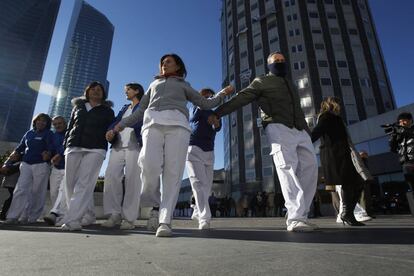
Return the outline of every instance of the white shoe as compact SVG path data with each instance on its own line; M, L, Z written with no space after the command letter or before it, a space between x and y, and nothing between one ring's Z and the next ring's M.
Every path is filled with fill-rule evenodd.
M287 231L292 232L310 232L314 231L314 228L310 225L304 222L300 221L292 221L287 227Z
M199 230L209 230L210 228L210 223L206 221L202 221L204 222L200 222L199 225Z
M171 237L172 235L172 231L170 226L166 224L160 224L156 232L156 237Z
M80 223L78 222L69 222L71 223L66 223L61 226L61 230L64 231L81 231L82 229L82 227Z
M116 226L117 225L121 224L121 215L119 214L112 214L106 221L101 224L101 226L108 228L112 228Z
M94 216L86 215L81 219L81 226L88 226L94 224L96 222L96 218Z
M126 220L123 220L120 227L121 230L130 230L135 229L135 226L133 222L130 222Z
M372 217L369 216L364 214L365 215L356 215L355 217L358 222L364 222L372 220Z
M339 214L338 216L337 214L336 223L343 224L343 222Z
M313 230L318 230L319 228L319 226L315 224L308 221L305 223L313 228Z
M196 212L193 212L191 218L191 220L198 220L199 218Z
M55 225L57 216L54 214L52 213L50 213L42 219L49 225L53 226Z
M147 222L147 230L155 232L159 226L159 211L157 210L151 210L149 218Z

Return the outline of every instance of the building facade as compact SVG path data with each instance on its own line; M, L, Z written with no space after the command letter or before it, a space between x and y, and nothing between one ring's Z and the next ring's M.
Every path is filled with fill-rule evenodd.
M32 82L40 82L42 77L51 39L60 4L60 0L23 0L19 1L9 0L2 0L0 3L0 16L1 20L0 29L0 135L0 141L15 142L19 142L23 135L31 126L31 122L37 98L38 92L32 89L29 84Z
M110 21L103 14L87 3L83 1L77 1L73 11L59 67L55 85L56 89L56 93L52 98L49 108L49 114L52 116L60 115L69 120L72 108L71 101L74 98L82 95L86 86L93 81L98 81L102 83L108 94L109 83L107 80L107 75L111 50L114 31L114 27Z
M256 77L268 73L266 61L269 54L276 51L283 52L288 62L288 77L295 84L301 100L301 105L310 128L314 126L321 101L326 96L336 96L343 101L343 117L349 125L365 119L395 109L395 101L367 0L223 0L221 18L223 86L231 83L239 90L245 87ZM243 193L251 193L256 191L281 192L274 170L269 146L260 123L260 112L255 102L223 118L224 144L224 167L226 175L226 187L235 199Z

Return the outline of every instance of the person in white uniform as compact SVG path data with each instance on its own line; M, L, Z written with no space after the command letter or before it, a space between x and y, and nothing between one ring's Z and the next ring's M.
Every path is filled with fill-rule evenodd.
M115 118L114 113L111 107L112 103L106 100L106 95L105 90L102 84L98 82L92 82L86 87L83 97L76 98L72 100L74 106L69 123L64 142L65 150L65 188L67 207L67 211L63 219L62 231L78 231L82 230L82 226L86 226L95 222L94 206L93 201L93 193L101 166L105 157L108 144L105 136L108 128Z
M131 116L122 119L120 123L115 127L115 131L119 131L138 122L143 120L142 134L143 144L139 158L141 170L142 189L141 198L142 202L147 201L148 205L156 206L157 201L160 201L159 212L159 226L156 232L156 237L168 237L172 235L171 220L177 201L182 179L190 136L189 117L187 106L188 101L204 109L210 109L220 104L226 95L230 94L233 90L232 86L224 88L216 97L207 99L203 97L184 80L187 72L182 60L177 54L166 54L160 59L159 74L151 84L147 92L143 97L138 108ZM161 188L161 200L158 196L160 192L159 179L160 174L162 179Z
M42 213L44 207L47 191L48 178L50 173L50 167L48 162L54 149L53 138L53 134L51 130L51 119L47 114L41 113L34 117L32 124L32 129L25 133L20 143L10 156L11 160L19 160L21 156L20 173L16 186L14 190L12 202L7 214L6 223L14 224L19 221L22 223L35 223Z
M300 232L316 230L317 226L308 221L308 213L316 190L318 170L316 157L309 133L309 129L301 108L299 96L287 78L287 67L285 57L278 51L270 54L267 61L269 74L255 78L247 87L238 92L236 96L215 110L215 114L210 116L211 123L243 106L255 101L261 109L262 117L262 125L271 146L271 152L285 201L285 205L288 210L287 221L287 231Z
M198 219L200 230L205 230L210 228L211 213L208 200L212 188L214 172L214 143L216 132L220 131L221 127L221 121L216 122L216 124L212 126L208 123L208 117L214 112L211 110L202 110L195 106L192 111L192 115L190 118L190 125L192 129L186 162L187 170L193 193L195 200L195 204L192 219ZM203 97L208 98L214 96L214 91L210 89L206 88L200 91L200 93Z
M135 228L134 222L138 218L141 187L140 173L141 171L138 165L138 158L142 145L141 130L142 122L138 122L132 127L125 128L125 130L116 135L113 130L114 126L123 118L131 115L133 111L137 109L140 101L145 92L139 83L128 83L124 88L126 97L131 103L123 106L112 125L110 126L106 136L108 142L112 143L112 147L107 168L105 174L103 207L105 215L109 215L109 218L101 225L110 228L115 226L121 224L120 229L129 230ZM124 185L122 184L124 178Z

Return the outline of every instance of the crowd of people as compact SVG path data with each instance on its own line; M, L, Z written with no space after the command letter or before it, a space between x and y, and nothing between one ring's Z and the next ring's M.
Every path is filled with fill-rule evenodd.
M144 88L138 83L125 84L125 95L129 103L123 106L116 118L103 84L94 81L85 88L83 96L72 100L73 108L68 125L62 116L52 118L42 113L34 117L32 126L1 168L1 173L6 175L3 185L11 195L4 204L0 215L8 224L33 223L39 219L44 208L48 184L53 207L43 219L51 225L59 226L63 231L77 231L95 222L93 191L110 142L111 146L108 165L105 173L104 194L104 212L107 217L102 226L109 228L133 229L141 207L152 207L147 226L158 237L170 237L172 233L172 219L176 206L184 169L187 168L194 198L192 218L198 221L200 230L209 230L211 218L219 213L227 217L233 212L240 216L272 216L286 213L287 231L299 232L315 230L319 227L308 220L310 208L315 196L318 172L316 157L312 142L321 139L321 161L327 185L336 185L341 196L338 219L351 226L364 225L355 219L354 210L365 182L371 178L364 164L356 154L341 116L340 103L336 98L330 97L322 102L317 126L311 131L308 127L300 103L300 97L287 78L287 65L283 54L276 52L269 55L268 62L269 74L255 78L250 84L225 103L223 99L233 93L234 87L228 86L216 94L213 90L206 88L198 92L185 81L187 73L185 64L177 54L167 54L161 57L159 64L159 73L144 94ZM280 183L283 198L278 197L280 204L274 204L276 194L259 192L249 199L245 194L236 202L228 197L223 204L211 194L213 176L215 135L221 128L221 117L256 101L262 112L262 124L271 148L271 154ZM413 162L412 151L405 150L403 163L406 175L412 175ZM406 143L399 132L394 138L393 147L399 152ZM190 113L187 107L188 101L194 105Z

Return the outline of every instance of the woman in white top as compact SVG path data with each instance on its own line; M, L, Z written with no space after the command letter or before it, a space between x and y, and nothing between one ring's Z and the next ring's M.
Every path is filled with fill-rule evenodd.
M168 237L172 235L171 226L171 218L177 201L183 174L191 130L189 124L187 102L189 101L203 109L211 109L220 104L225 97L233 92L233 87L229 86L225 88L213 98L204 98L184 80L187 72L182 60L177 54L166 54L160 59L159 74L151 84L148 90L141 100L139 108L130 116L121 120L114 130L119 131L143 119L142 133L143 145L138 161L141 168L142 188L141 193L141 203L155 206L160 201L159 214L159 225L156 233L156 237ZM161 188L161 199L159 199L159 178L160 174L162 179Z

